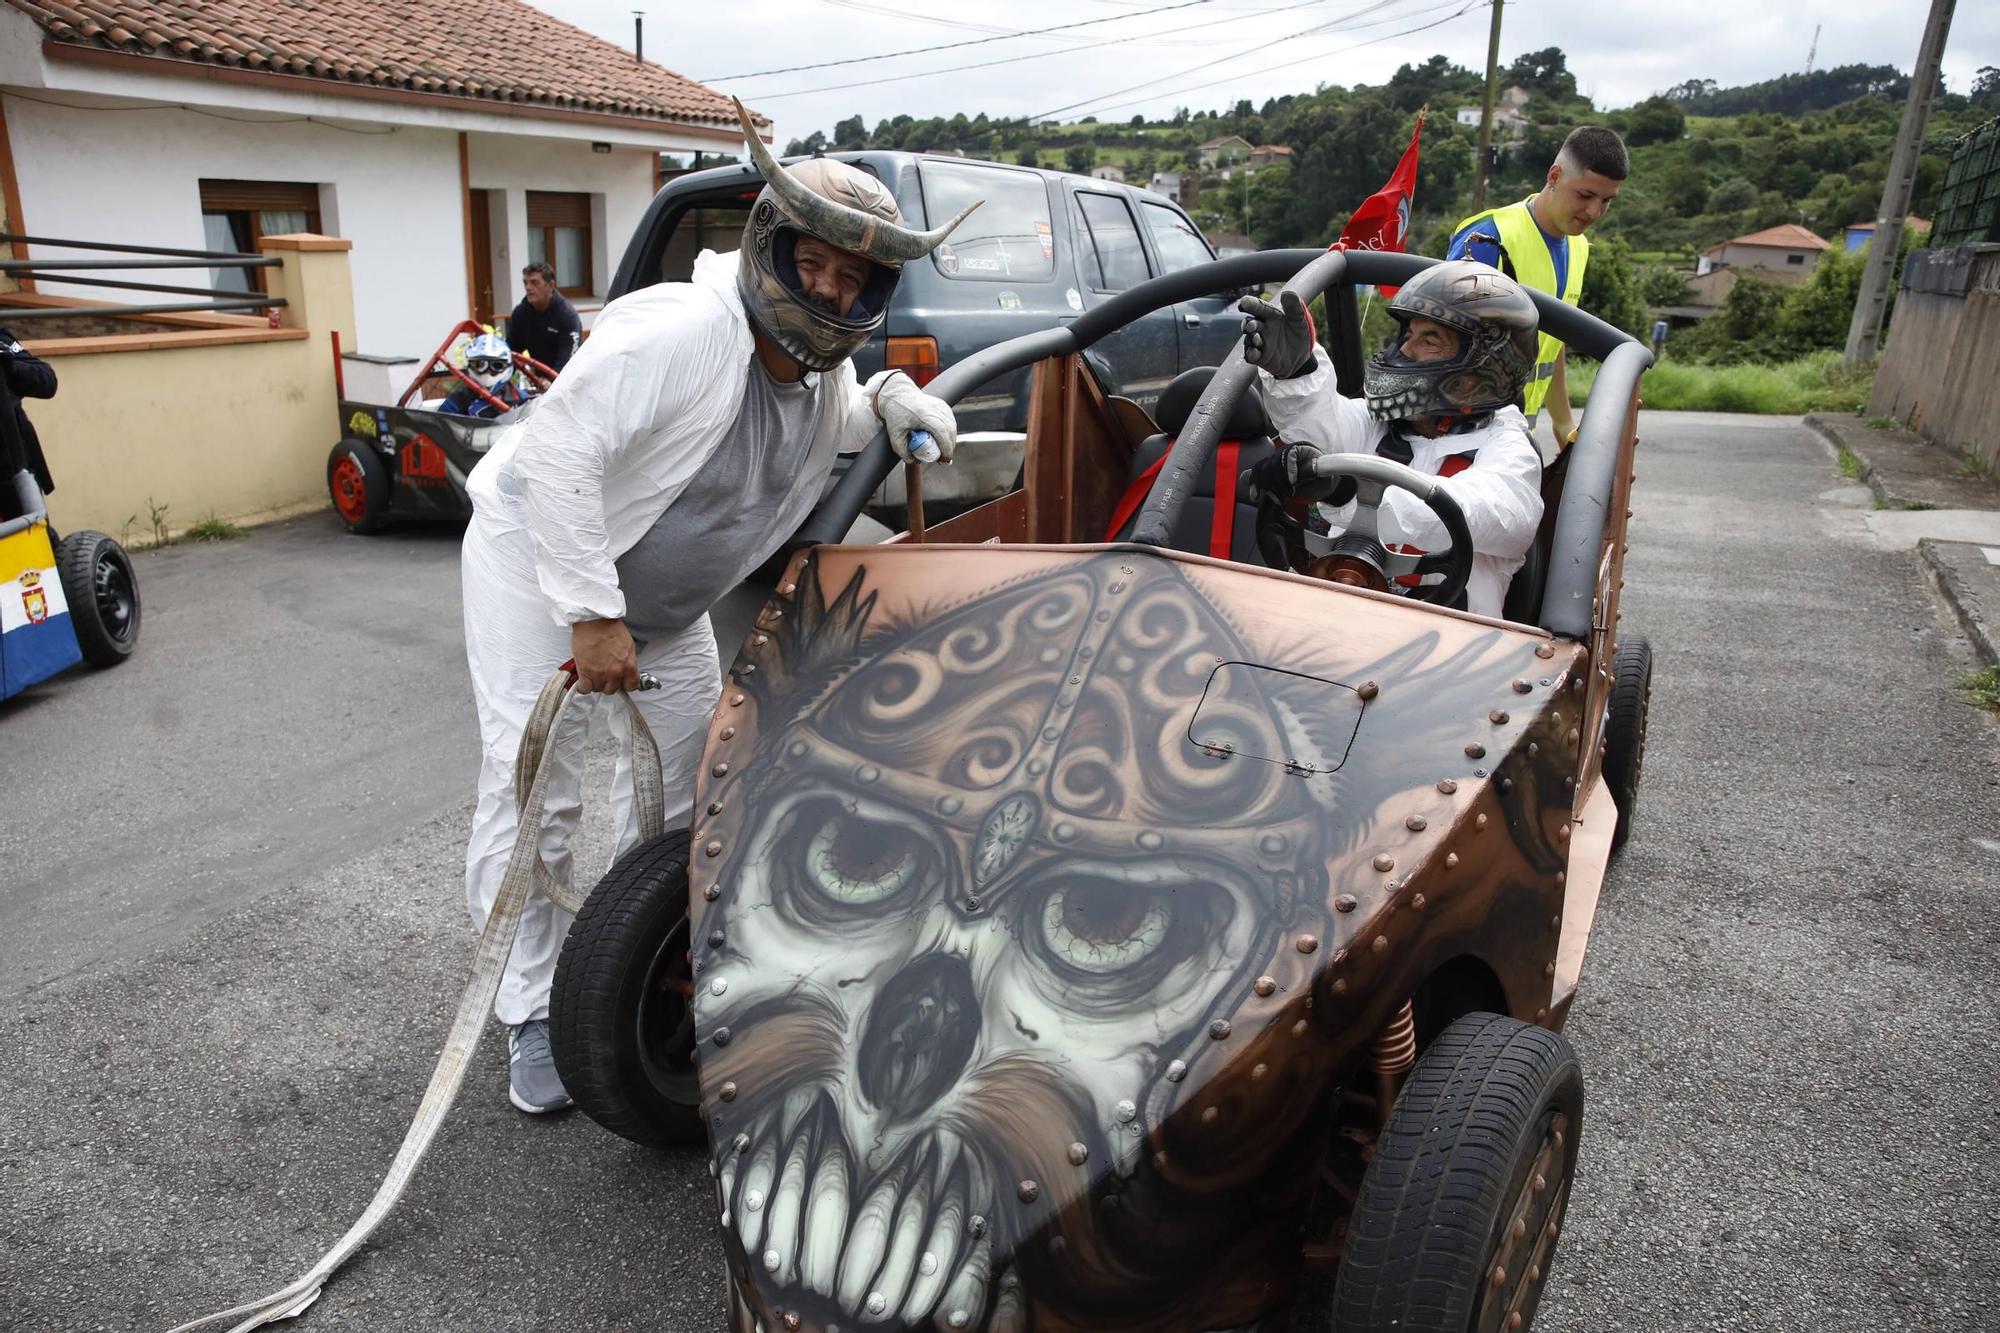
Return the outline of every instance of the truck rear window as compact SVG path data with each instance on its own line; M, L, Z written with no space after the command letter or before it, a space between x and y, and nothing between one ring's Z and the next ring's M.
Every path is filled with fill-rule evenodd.
M1055 272L1052 221L1044 179L1029 172L959 165L926 159L919 168L926 214L932 225L939 225L976 199L984 202L932 255L936 269L946 277L963 281L1019 282L1048 280Z

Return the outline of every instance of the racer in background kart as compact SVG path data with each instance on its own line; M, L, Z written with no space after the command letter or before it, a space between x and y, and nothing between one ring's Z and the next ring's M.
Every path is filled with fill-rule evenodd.
M1245 359L1256 365L1273 424L1288 445L1242 475L1249 494L1311 499L1332 529L1343 529L1353 513L1353 478L1318 478L1311 467L1322 451L1372 453L1437 477L1463 512L1475 551L1463 609L1500 617L1508 585L1533 543L1542 516L1541 461L1518 403L1536 356L1538 319L1533 301L1519 283L1494 269L1469 261L1447 261L1426 269L1402 287L1386 309L1399 325L1396 337L1366 364L1363 400L1339 394L1330 358L1318 345L1310 314L1292 292L1281 293L1282 307L1247 296L1238 306L1247 317ZM1394 550L1430 552L1450 545L1444 525L1416 495L1393 487L1384 494L1380 518L1381 539ZM1418 583L1415 575L1396 580L1406 589Z
M515 384L513 353L506 342L492 332L486 332L471 341L465 352L465 372L483 389L507 406L498 408L461 381L437 408L439 412L485 418L494 417L525 402L532 395Z

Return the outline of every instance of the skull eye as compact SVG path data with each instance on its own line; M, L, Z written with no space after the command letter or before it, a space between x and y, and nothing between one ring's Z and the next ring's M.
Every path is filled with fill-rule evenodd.
M824 819L809 840L804 856L806 877L819 892L842 905L861 906L875 904L901 893L916 879L922 860L922 844L907 832L889 824L842 813Z
M1041 923L1048 949L1061 961L1086 973L1105 974L1120 972L1137 965L1156 953L1167 939L1172 916L1158 900L1147 900L1127 886L1101 885L1074 885L1056 889L1045 901Z

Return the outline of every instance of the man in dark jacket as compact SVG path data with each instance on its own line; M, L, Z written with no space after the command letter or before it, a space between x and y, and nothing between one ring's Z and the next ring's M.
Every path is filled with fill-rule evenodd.
M0 384L4 384L4 392L0 392L0 410L12 414L15 431L0 430L0 454L12 455L9 440L17 440L23 457L0 457L0 470L7 474L0 478L0 503L11 517L15 501L12 474L24 468L32 474L45 496L55 490L36 433L20 400L26 398L53 398L58 385L54 369L26 349L7 328L0 326Z
M526 295L508 318L507 343L516 352L524 352L553 370L560 371L574 352L582 332L579 315L556 288L554 269L547 262L535 262L523 269L522 273Z

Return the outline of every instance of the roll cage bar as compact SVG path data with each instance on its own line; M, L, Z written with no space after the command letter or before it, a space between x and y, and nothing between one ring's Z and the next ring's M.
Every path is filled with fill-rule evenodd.
M1354 387L1360 372L1359 326L1353 303L1354 284L1400 285L1437 261L1421 256L1369 251L1288 249L1238 256L1166 275L1132 288L1065 324L1023 335L975 353L941 372L925 390L949 404L991 379L1048 358L1076 354L1135 319L1178 302L1223 291L1281 280L1306 303L1325 292L1341 309L1332 332L1341 387ZM1602 363L1591 394L1594 405L1617 404L1618 413L1586 409L1571 454L1553 539L1539 625L1558 636L1581 641L1591 635L1602 538L1610 513L1623 436L1651 353L1632 336L1548 294L1531 290L1543 330ZM1131 539L1134 544L1164 546L1191 491L1215 449L1231 403L1246 390L1257 369L1243 361L1240 341L1203 392L1145 501ZM800 531L799 544L838 543L897 463L885 434L878 433Z

